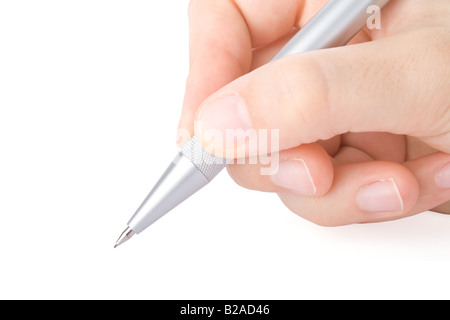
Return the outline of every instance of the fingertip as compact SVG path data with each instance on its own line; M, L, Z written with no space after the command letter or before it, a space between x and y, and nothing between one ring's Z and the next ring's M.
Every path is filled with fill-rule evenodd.
M256 162L259 158L245 159L246 163L241 164L235 163L227 166L228 172L235 182L239 185L249 189L267 192L288 192L303 196L316 197L324 195L331 187L333 180L333 166L330 158L325 150L318 145L311 144L309 145L303 145L296 148L273 153L269 156L265 156L266 164L255 163L255 164L248 163L252 161Z
M277 191L290 191L300 195L311 196L321 196L327 193L331 186L333 181L334 171L331 159L323 148L319 145L314 143L302 145L296 148L283 151L280 155L280 161L277 173L271 176L271 179L274 184L283 189Z
M354 202L357 206L355 218L355 222L360 223L394 220L400 218L408 216L418 201L420 190L419 182L412 172L402 165L396 163L379 161L363 164L356 164L354 168L360 167L359 177L354 177L355 181L359 186L355 189L356 193L354 198Z
M450 200L450 155L442 152L438 152L406 162L405 165L415 176L420 186L420 191L419 198L416 205L412 210L413 213L417 213L429 210L436 207L438 212L443 212L450 213L449 209L444 204Z

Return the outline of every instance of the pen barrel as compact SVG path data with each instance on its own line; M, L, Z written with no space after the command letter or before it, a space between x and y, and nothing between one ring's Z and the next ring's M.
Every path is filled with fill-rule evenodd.
M319 13L310 20L272 59L272 61L289 55L323 49L342 46L348 43L367 23L369 18L373 15L372 6L378 6L381 10L390 0L330 0Z

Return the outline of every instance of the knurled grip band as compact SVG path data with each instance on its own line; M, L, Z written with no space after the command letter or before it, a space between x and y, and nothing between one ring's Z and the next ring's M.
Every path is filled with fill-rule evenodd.
M185 143L181 149L181 153L191 161L202 173L206 177L208 181L211 181L219 172L225 168L227 161L226 159L214 156L204 150L201 144L195 136Z

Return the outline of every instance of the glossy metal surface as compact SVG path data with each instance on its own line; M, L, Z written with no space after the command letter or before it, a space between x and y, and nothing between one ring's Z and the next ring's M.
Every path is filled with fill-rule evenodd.
M133 233L135 232L128 227L122 232L122 233L116 242L115 246L113 247L115 248L119 246L127 241L133 237L135 233Z
M209 182L205 176L187 157L180 153L169 166L141 205L128 223L128 226L137 234L138 234L201 188Z
M341 46L347 44L366 24L368 19L372 13L368 12L368 8L373 5L383 8L390 0L331 0L326 4L322 10L318 13L284 46L272 60L275 60L290 55L310 51Z

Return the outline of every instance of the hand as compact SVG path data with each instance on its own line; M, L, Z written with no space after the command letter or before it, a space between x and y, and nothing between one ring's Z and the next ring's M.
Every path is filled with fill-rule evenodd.
M235 181L246 188L277 193L286 206L299 215L320 225L330 226L397 219L432 209L450 213L450 166L450 6L447 0L392 0L381 12L382 26L380 30L363 29L351 42L350 46L294 55L266 64L275 53L325 4L325 0L267 0L263 1L227 0L192 0L189 7L190 25L190 68L182 114L179 127L194 132L194 120L201 122L201 132L210 129L279 129L279 171L273 176L260 175L261 165L240 164L228 165L228 171ZM245 146L215 140L214 153L223 156L229 152L244 148L248 157L256 155Z

